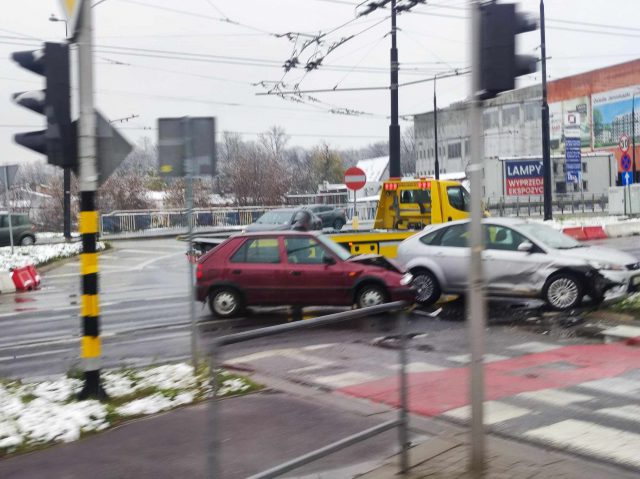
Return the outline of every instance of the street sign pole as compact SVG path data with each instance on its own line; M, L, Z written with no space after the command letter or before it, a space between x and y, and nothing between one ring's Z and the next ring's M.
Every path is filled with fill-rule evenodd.
M362 188L366 185L366 172L357 167L350 167L345 172L344 176L345 186L354 192L354 196L352 224L352 229L359 229L359 224L357 212L356 195L356 191Z
M9 193L8 166L3 166L4 179L5 183L5 194L7 209L8 222L10 238L11 254L14 255L14 242L12 224L11 211Z
M469 465L473 478L484 477L485 461L485 437L483 417L484 401L484 339L486 323L486 304L482 260L483 241L482 228L482 175L484 163L484 151L482 141L481 110L480 105L481 75L480 48L481 42L480 19L481 2L477 1L472 5L471 28L472 67L470 124L471 136L471 163L468 169L471 185L471 220L469 229L470 237L470 268L468 292L466 303L466 313L468 320L468 331L471 357L469 366L470 380L471 428L471 451Z

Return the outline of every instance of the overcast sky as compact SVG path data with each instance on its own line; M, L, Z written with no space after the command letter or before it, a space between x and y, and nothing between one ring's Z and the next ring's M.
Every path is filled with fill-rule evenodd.
M94 0L96 104L111 121L135 115L135 119L117 124L132 142L146 136L155 139L157 118L189 115L218 117L219 130L240 132L249 141L274 124L283 127L291 137L290 145L313 146L324 140L334 147L358 147L386 139L388 132L389 90L373 90L304 94L302 103L271 96L256 96L282 81L286 91L297 85L300 90L372 87L386 87L389 82L390 19L388 10L380 10L357 19L356 0ZM640 19L640 0L546 0L548 71L550 80L640 57L640 28L631 19ZM9 57L15 51L38 48L42 41L62 41L65 33L65 23L48 21L51 14L63 18L58 0L22 0L5 4L0 20L0 163L16 163L39 156L14 144L12 134L42 125L42 117L10 102L11 93L43 87L42 78L18 67ZM457 0L434 0L398 17L399 36L400 84L463 70L469 66L469 1ZM432 110L433 81L402 87L399 94L402 129L412 125L412 114ZM468 74L454 78L437 80L438 106L465 99L469 92ZM518 51L538 55L539 31L523 35ZM519 1L521 10L538 15L539 0ZM304 65L323 56L322 66L305 74ZM301 64L285 74L282 64L295 57ZM540 81L540 74L522 78L521 86ZM322 43L313 43L302 50L305 41L322 34Z

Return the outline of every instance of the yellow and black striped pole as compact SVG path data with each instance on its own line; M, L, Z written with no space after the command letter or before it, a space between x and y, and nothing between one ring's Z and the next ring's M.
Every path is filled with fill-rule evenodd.
M95 191L82 191L79 220L79 230L82 241L82 251L80 258L82 291L81 296L81 312L82 328L81 355L85 384L79 396L82 399L92 398L105 399L107 395L101 385L100 374L101 340L100 335L98 281L98 260L97 245L98 223L98 212L95 207Z

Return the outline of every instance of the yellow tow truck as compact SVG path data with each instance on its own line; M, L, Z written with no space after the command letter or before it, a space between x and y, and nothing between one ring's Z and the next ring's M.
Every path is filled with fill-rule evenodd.
M468 218L470 209L470 195L460 182L422 178L409 180L403 179L389 179L383 183L378 203L373 229L369 230L354 229L327 234L331 239L344 247L353 254L380 254L389 258L396 257L398 243L430 224L445 222Z

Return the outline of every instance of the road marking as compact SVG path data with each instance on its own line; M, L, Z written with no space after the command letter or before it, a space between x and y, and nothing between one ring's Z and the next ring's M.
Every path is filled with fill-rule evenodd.
M640 406L634 405L628 405L626 406L617 407L611 408L607 408L596 410L596 412L630 421L632 421L640 423Z
M521 393L515 396L527 399L537 401L556 406L566 406L578 402L584 402L593 399L593 397L587 395L572 393L555 389L548 389L544 390Z
M613 460L623 464L631 465L636 467L640 467L640 435L583 421L569 419L552 425L528 431L524 435L529 438L538 439L550 444L563 447L592 456L607 460Z
M506 349L510 349L529 353L539 353L548 351L562 347L561 345L558 345L540 342L533 341L533 342L522 343L517 345L510 346Z
M152 255L165 253L169 253L173 250L166 250L144 249L146 250L140 249L117 249L118 253L125 253L146 254L152 254ZM183 249L181 249L182 252L186 251Z
M130 269L134 270L141 270L154 263L155 262L164 260L176 255L185 254L184 251L180 251L178 252L177 252L158 257L156 257L141 263L133 268Z
M329 376L317 377L313 379L315 382L337 388L345 387L370 381L377 379L377 377L365 373L355 372L348 372Z
M411 362L406 365L406 373L416 373L425 372L440 371L446 368L423 362ZM387 368L396 371L400 370L401 364L393 364L391 365L387 365Z
M508 404L497 401L489 401L484 403L484 424L490 425L502 422L532 413L532 410L510 405ZM470 406L465 406L463 407L451 410L443 414L444 416L461 420L469 420L471 410Z
M338 344L336 343L326 343L328 344L323 344L311 345L300 348L304 350L310 351L327 348L336 346Z
M640 391L640 381L631 380L619 377L611 377L592 381L579 384L580 387L596 390L603 393L612 393L618 395L631 397L635 399Z
M490 363L505 360L510 358L505 356L490 354L485 354L483 363ZM464 363L470 363L470 354L464 354L462 355L452 356L445 358L448 360L453 362Z

